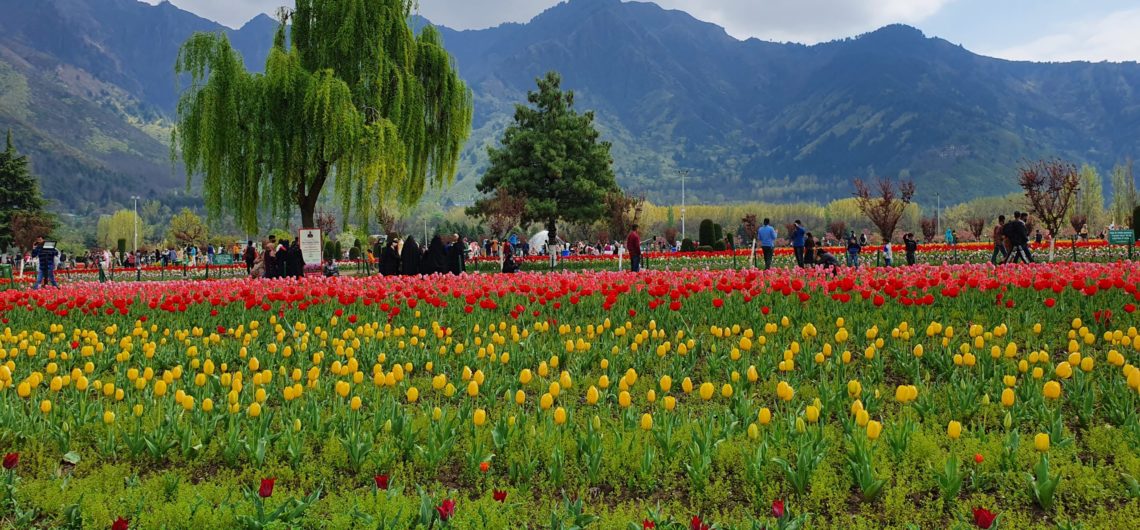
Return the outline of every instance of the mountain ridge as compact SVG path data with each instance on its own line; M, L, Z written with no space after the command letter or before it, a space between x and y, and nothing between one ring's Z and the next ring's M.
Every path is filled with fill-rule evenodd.
M537 76L557 69L583 110L595 110L604 137L614 143L615 171L622 186L660 202L676 202L681 184L675 168L689 169L689 200L709 202L744 200L823 200L850 195L848 180L871 175L912 178L919 183L920 200L938 190L947 202L1012 191L1014 166L1022 159L1057 156L1105 167L1140 153L1140 64L1099 62L1036 63L988 58L907 25L893 24L853 37L810 45L735 38L718 26L651 3L614 0L569 0L545 10L530 21L474 30L439 29L476 98L475 123L454 185L443 195L458 203L470 202L489 147L494 143ZM18 147L30 148L49 195L68 209L98 208L100 201L115 202L140 189L153 196L185 196L185 178L168 157L169 120L176 98L173 64L179 46L194 31L224 31L252 71L262 68L277 22L262 14L233 30L164 2L154 6L132 0L0 0L0 10L13 15L0 21L0 81L37 87L15 105L0 95L0 128L16 127ZM76 201L56 192L77 176L102 191L97 200ZM62 130L59 109L81 117L75 131ZM413 16L413 28L430 22Z

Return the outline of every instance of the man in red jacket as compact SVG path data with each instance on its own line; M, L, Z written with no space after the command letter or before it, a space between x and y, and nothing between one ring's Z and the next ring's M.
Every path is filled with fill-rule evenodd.
M626 248L630 256L631 270L633 272L640 272L641 252L641 241L638 232L638 225L634 224L627 238L626 244Z

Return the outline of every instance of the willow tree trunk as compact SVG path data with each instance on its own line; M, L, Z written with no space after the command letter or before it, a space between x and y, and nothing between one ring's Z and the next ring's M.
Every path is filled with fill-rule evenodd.
M320 194L327 179L329 165L322 163L315 178L306 191L303 178L298 184L297 188L297 202L300 210L302 223L301 228L315 228L315 211Z

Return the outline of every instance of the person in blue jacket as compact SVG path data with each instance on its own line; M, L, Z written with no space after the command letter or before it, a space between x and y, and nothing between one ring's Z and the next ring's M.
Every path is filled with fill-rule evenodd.
M806 231L800 220L795 220L794 227L791 237L791 241L797 266L801 268L805 266L805 237Z
M770 269L774 253L774 247L777 236L776 230L770 224L770 219L765 218L762 225L758 230L757 239L761 248L765 265L764 268L766 270Z

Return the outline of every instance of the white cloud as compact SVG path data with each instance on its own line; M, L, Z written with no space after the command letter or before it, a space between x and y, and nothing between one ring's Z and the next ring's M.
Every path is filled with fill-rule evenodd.
M876 29L890 23L918 23L933 15L953 0L692 0L657 0L664 7L685 10L697 18L723 26L731 34L739 38L756 37L767 40L813 43L851 36Z
M293 5L292 0L168 0L173 4L184 10L192 12L200 16L233 28L238 28L259 14L266 13L272 16L283 5ZM140 0L150 4L159 4L162 0Z
M1134 61L1140 58L1140 38L1136 37L1137 28L1140 28L1140 8L1113 12L1101 18L1074 22L1066 31L1041 37L1023 44L1003 49L986 52L985 55L1014 60L1047 61L1072 61L1077 60L1100 61Z

